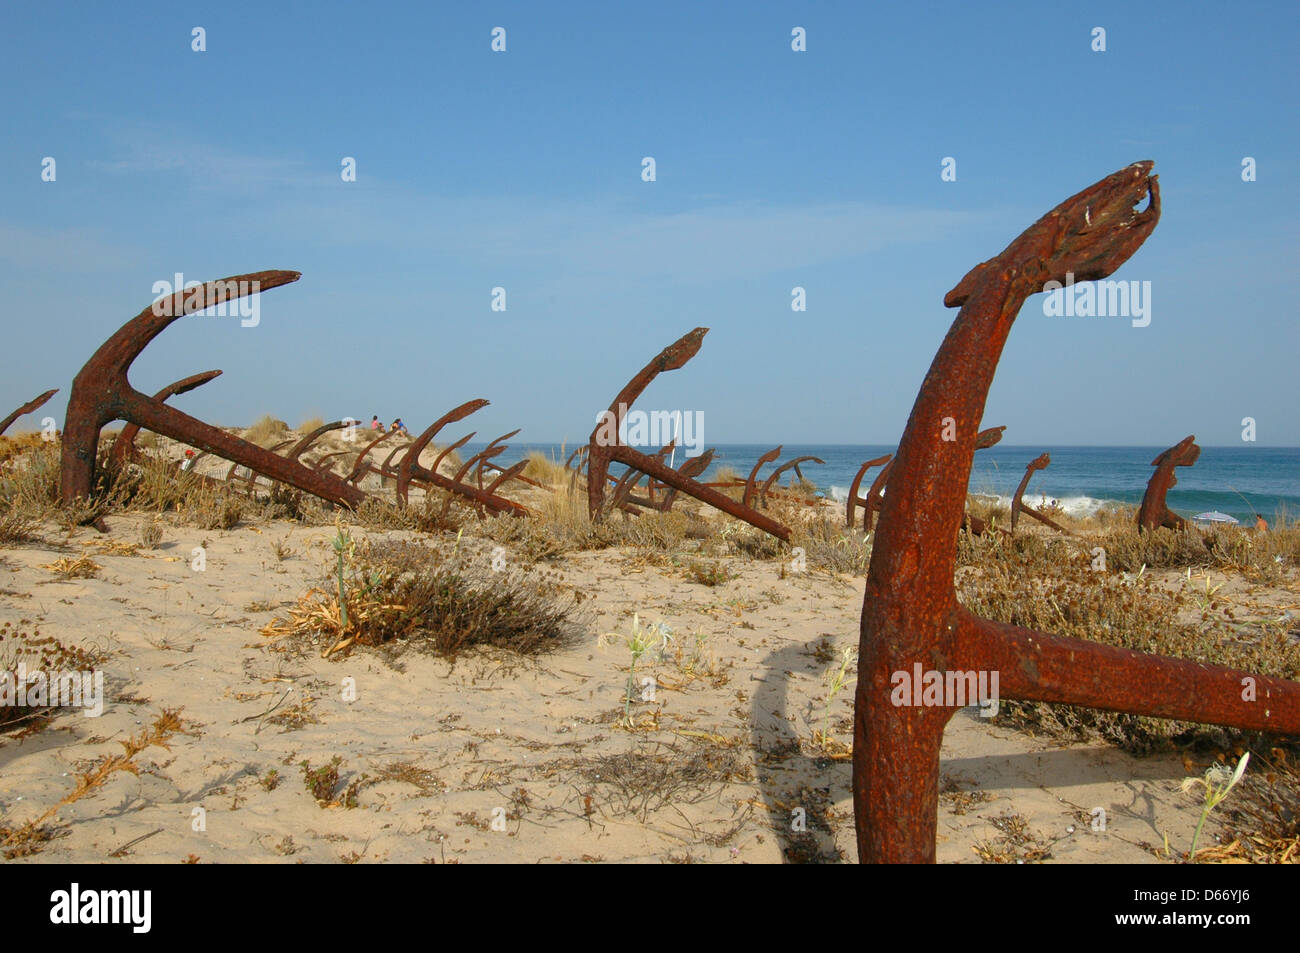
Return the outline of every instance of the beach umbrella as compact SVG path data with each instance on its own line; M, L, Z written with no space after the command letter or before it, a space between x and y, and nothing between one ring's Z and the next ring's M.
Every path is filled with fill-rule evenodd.
M1219 523L1229 525L1239 525L1239 521L1235 518L1227 514L1217 511L1211 511L1194 516L1193 521L1199 523L1203 522L1210 523Z

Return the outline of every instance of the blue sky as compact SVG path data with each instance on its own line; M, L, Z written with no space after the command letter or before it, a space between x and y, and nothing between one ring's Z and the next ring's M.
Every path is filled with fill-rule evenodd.
M226 374L175 404L216 424L243 425L265 412L284 418L400 415L415 428L473 396L493 401L468 422L485 437L522 426L520 440L581 442L621 385L660 349L699 324L713 329L685 369L659 377L638 407L704 411L706 442L895 443L952 313L942 295L1063 198L1133 160L1155 159L1165 205L1161 225L1116 278L1151 282L1151 325L1136 329L1126 317L1047 318L1037 296L1020 313L991 392L985 425L1007 424L1006 444L1170 444L1193 432L1203 445L1241 445L1241 418L1255 417L1259 445L1298 445L1295 315L1300 4L1121 3L844 4L8 3L0 11L0 73L5 91L0 156L0 280L6 306L0 414L51 386L63 388L44 412L60 417L72 377L103 340L153 299L152 284L178 273L199 281L275 267L303 271L301 282L264 294L257 328L231 318L189 317L170 327L135 363L131 381L144 392L213 366ZM807 312L791 312L792 287L806 288ZM657 181L641 181L641 157L656 158ZM341 181L342 157L356 158L357 182ZM1258 181L1242 182L1242 157L1256 158ZM940 161L956 158L957 181L941 182ZM790 50L794 26L806 28L807 52ZM506 53L489 49L495 26L506 28ZM44 156L56 158L57 181L40 180ZM194 26L206 29L206 53L190 49ZM495 286L507 292L505 313L490 310ZM1096 26L1106 28L1106 52L1090 49Z

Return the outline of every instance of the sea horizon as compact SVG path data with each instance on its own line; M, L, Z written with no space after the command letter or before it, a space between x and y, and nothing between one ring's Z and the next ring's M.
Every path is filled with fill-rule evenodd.
M1084 518L1107 506L1138 506L1154 469L1150 462L1170 445L999 445L976 452L967 491L1008 505L1029 461L1046 451L1052 463L1032 476L1023 499L1036 505L1055 501L1068 515ZM1166 495L1170 509L1189 519L1203 512L1222 512L1252 526L1258 511L1271 524L1281 517L1294 521L1300 514L1300 447L1203 445L1196 465L1176 469L1177 483ZM817 456L826 462L800 464L804 477L816 486L820 496L843 503L858 468L867 460L897 451L894 444L815 444L783 443L780 461L764 466L758 477L764 481L779 464L800 456ZM711 443L715 459L700 479L713 480L721 468L729 467L745 478L761 454L779 445L775 443ZM562 463L582 442L532 442L512 444L494 461L505 466L537 450ZM472 441L460 449L463 460L487 445L487 441ZM879 470L874 468L865 475L861 494ZM788 469L780 480L787 485L794 472ZM679 450L677 465L686 457Z

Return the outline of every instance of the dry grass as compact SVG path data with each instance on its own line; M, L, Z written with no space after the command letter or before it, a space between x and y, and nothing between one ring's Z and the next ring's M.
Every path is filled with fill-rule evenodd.
M843 523L824 518L820 518L794 526L792 531L791 546L803 548L807 568L818 568L858 576L864 576L869 565L872 550L870 537L857 529L849 530Z
M971 494L967 498L966 511L970 516L983 520L993 526L1004 528L1008 526L1010 521L1010 510L1008 506L998 501L995 497Z
M1187 591L1162 588L1148 575L1093 572L1089 553L1073 541L1032 535L1007 540L994 536L973 539L963 534L961 547L967 569L960 573L960 599L972 612L997 621L1140 651L1194 660L1292 680L1300 679L1300 645L1289 639L1283 626L1234 621L1230 608ZM1192 743L1222 748L1247 735L1231 729L1044 703L1006 702L998 717L1024 730L1075 739L1098 734L1137 755Z
M744 753L727 747L705 742L693 744L686 750L639 738L633 748L623 753L598 757L584 763L574 781L581 791L591 792L596 802L611 806L617 814L636 816L643 824L650 814L668 806L695 803L714 797L724 785L752 777L752 763Z
M1218 527L1205 531L1194 527L1182 532L1164 528L1151 532L1139 532L1133 523L1110 524L1104 531L1085 535L1089 547L1104 548L1108 569L1135 572L1145 566L1148 570L1161 569L1211 568L1238 572L1254 582L1277 584L1284 579L1288 570L1300 566L1300 527L1289 525L1265 532L1235 527Z
M39 538L39 521L26 513L19 510L11 510L0 515L0 546L8 546L33 541Z
M60 448L57 443L42 441L38 437L35 441L5 441L3 446L10 455L0 461L0 505L9 513L16 513L33 520L40 520L52 517L58 508L60 467Z
M313 416L303 420L295 430L300 436L304 436L309 433L323 426L325 422L321 416Z
M17 685L16 673L20 664L29 672L80 672L93 670L103 658L100 653L75 646L69 646L51 637L41 635L38 626L29 631L6 621L0 625L0 672L9 673L10 685ZM0 730L7 730L19 724L39 727L35 721L53 710L47 705L2 705L0 709Z
M243 439L264 447L284 439L289 429L288 425L285 421L274 418L269 415L264 415L250 427L243 432Z
M528 452L527 459L527 465L522 474L547 486L558 487L567 486L570 478L570 472L565 469L562 461L548 456L538 450Z
M66 580L78 578L95 578L103 568L96 563L85 553L75 559L68 557L62 557L49 564L45 564L40 567L48 570Z
M346 652L355 645L376 647L400 642L413 645L452 659L473 646L492 646L523 655L543 653L566 643L579 632L583 620L574 599L565 600L541 582L510 571L495 572L456 553L445 557L432 548L401 543L367 547L347 559L342 595L334 582L307 591L284 617L276 618L261 630L265 636L319 642L325 656Z
M1294 754L1275 747L1268 756L1253 754L1249 770L1221 808L1223 832L1222 845L1197 851L1197 861L1300 864L1300 770Z
M113 775L123 772L138 775L140 767L134 759L148 747L155 746L170 751L169 740L183 728L178 709L165 709L150 726L127 740L118 742L124 749L122 754L105 757L76 776L74 790L35 818L13 828L0 827L0 849L8 859L36 854L54 835L46 823L56 820L59 809L81 799L104 785Z

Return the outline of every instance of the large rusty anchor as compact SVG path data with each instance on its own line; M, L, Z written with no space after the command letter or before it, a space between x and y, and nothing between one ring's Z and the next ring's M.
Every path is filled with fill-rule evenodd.
M942 672L999 671L1001 697L1059 703L1283 733L1300 733L1300 683L1037 632L978 618L958 604L954 584L956 549L978 425L1005 340L1023 303L1049 281L1098 280L1110 275L1136 251L1154 228L1160 215L1159 190L1149 161L1120 170L1061 203L994 258L973 268L945 298L947 307L962 307L922 384L901 443L881 514L866 585L861 625L853 759L854 801L859 858L863 862L930 862L934 861L941 740L955 706L894 706L890 700L892 675L921 669ZM959 424L956 441L941 440L939 421L952 416ZM1258 701L1242 700L1242 678L1253 677ZM1149 207L1135 210L1149 196Z
M214 281L161 298L123 326L98 349L74 379L68 407L61 457L61 498L66 502L91 495L100 428L117 418L248 467L273 480L289 484L335 504L356 508L365 498L364 492L329 474L317 472L249 443L135 390L126 377L131 364L153 339L180 317L296 281L301 273L290 271L262 271Z
M760 512L684 475L653 456L637 451L621 442L622 423L629 407L659 373L680 368L699 351L708 328L696 328L666 348L629 381L615 398L606 414L602 414L589 440L587 455L587 481L589 510L593 520L601 520L609 508L606 498L606 487L610 462L616 461L647 475L655 480L788 542L790 534L789 528Z
M1167 508L1166 493L1177 483L1175 468L1181 466L1190 467L1198 460L1201 448L1194 442L1196 436L1190 435L1177 444L1158 455L1151 463L1156 469L1148 483L1138 515L1139 530L1152 531L1162 526L1177 530L1186 530L1186 521Z

